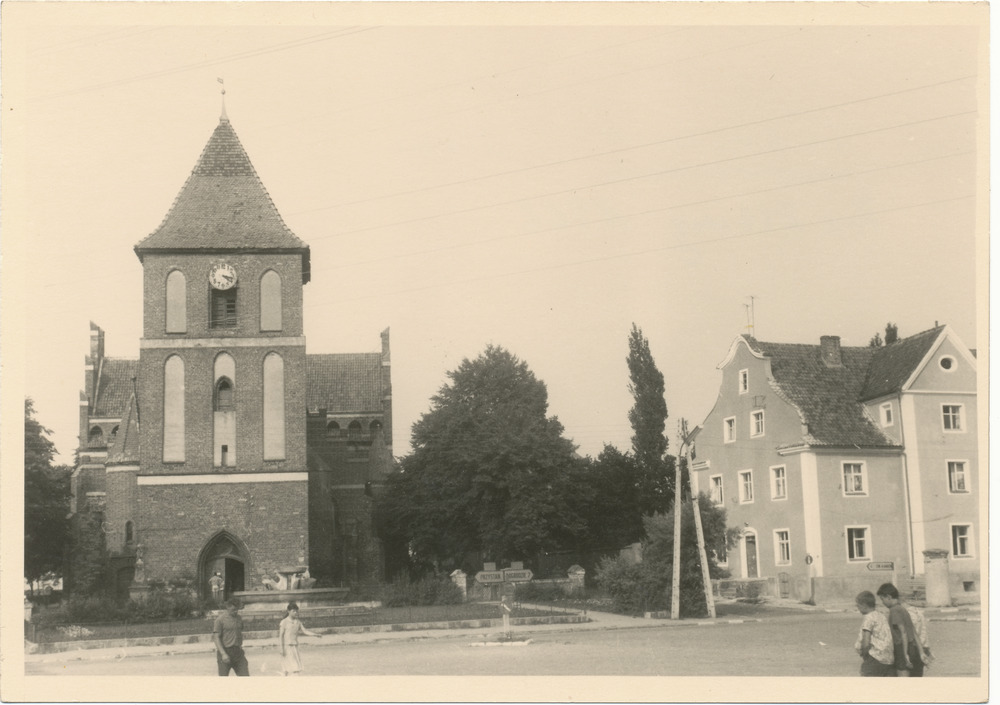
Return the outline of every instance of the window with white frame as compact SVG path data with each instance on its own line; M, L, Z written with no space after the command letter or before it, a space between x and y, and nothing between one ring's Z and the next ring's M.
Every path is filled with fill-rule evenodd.
M751 421L750 425L751 429L751 436L755 437L764 435L765 431L764 412L765 411L759 410L751 413Z
M846 495L859 496L867 495L867 483L865 462L850 461L842 463L843 483L843 492Z
M747 393L749 388L748 375L748 369L744 369L739 371L739 393L743 394Z
M790 537L790 533L788 529L779 529L774 531L774 538L775 560L776 565L789 565L791 562Z
M724 443L735 442L735 417L731 417L724 419Z
M871 546L870 527L866 526L851 526L845 527L846 531L848 561L869 561L871 554Z
M711 498L714 504L721 505L724 503L723 480L722 475L715 475L710 478L711 484Z
M951 524L952 550L952 556L956 558L969 557L973 555L971 524Z
M771 468L771 480L772 500L781 500L787 498L787 485L786 470L785 466L776 466Z
M948 432L959 432L964 431L963 418L962 420L963 405L942 405L942 413L943 429Z
M752 470L748 470L740 473L740 499L741 503L753 503L753 483Z
M954 493L968 493L968 489L966 473L966 461L947 461L949 492Z
M892 406L891 402L880 404L880 413L881 425L884 427L888 427L893 425L893 419Z

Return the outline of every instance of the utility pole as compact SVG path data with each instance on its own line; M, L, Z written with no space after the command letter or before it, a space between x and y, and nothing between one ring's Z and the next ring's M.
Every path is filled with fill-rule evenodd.
M680 617L679 612L680 604L681 529L682 499L681 447L684 443L683 428L683 419L678 424L679 445L675 467L675 494L673 506L674 510L673 560L671 606L671 619L677 621Z
M709 618L715 619L716 614L705 541L699 501L692 488L691 499L696 529L698 546L704 586L706 603ZM682 429L685 436L687 465L689 473L689 485L692 469L692 445L687 439L687 433L686 422L682 419Z

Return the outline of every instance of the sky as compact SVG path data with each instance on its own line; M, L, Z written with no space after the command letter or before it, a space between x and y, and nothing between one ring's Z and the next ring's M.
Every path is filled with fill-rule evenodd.
M312 280L305 288L305 330L308 353L377 352L382 329L391 328L395 455L408 454L410 430L454 368L494 343L516 354L548 386L550 415L558 416L582 454L597 457L605 444L629 449L628 335L633 323L641 327L665 381L671 449L676 449L677 420L699 425L717 400L721 362L735 336L750 332L763 341L818 344L821 335L840 335L843 345L864 345L891 320L905 337L946 322L971 349L986 345L976 314L985 315L985 188L984 34L970 24L879 22L824 23L821 16L712 25L656 12L643 21L625 11L612 22L555 14L546 21L516 16L502 22L438 6L415 21L393 21L385 8L302 7L262 18L237 4L199 14L180 2L140 11L80 3L78 8L42 7L24 23L5 5L5 103L8 108L4 168L7 217L4 244L7 285L23 308L23 386L66 463L72 462L90 320L105 329L107 356L137 358L142 322L142 267L131 248L161 223L219 120L223 77L228 117L285 222L311 248Z

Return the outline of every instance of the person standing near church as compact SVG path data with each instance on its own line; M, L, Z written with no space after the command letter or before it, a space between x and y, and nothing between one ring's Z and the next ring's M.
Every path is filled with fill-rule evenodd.
M219 572L215 572L213 576L208 580L211 588L213 600L215 604L219 604L223 595L223 588L224 582Z
M238 676L249 676L249 666L242 647L243 639L243 619L238 613L241 606L237 600L230 598L224 604L225 610L215 621L213 631L213 640L216 647L218 672L219 676L228 676L231 669Z

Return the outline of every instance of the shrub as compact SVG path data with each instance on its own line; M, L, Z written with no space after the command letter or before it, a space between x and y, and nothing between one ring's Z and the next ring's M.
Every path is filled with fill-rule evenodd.
M520 602L532 601L537 602L552 602L566 599L566 594L559 585L550 583L540 583L529 582L516 584L515 593L515 599Z
M462 595L460 590L448 577L428 576L412 583L405 577L398 578L391 583L384 586L381 591L381 601L384 607L419 606L457 604L462 602Z
M656 611L670 608L670 573L657 570L651 563L637 563L621 557L608 557L599 563L595 577L597 583L612 600L616 609L626 614L640 614L646 611Z
M205 612L204 607L192 593L179 591L171 593L161 590L152 590L145 599L137 601L130 599L121 604L106 598L87 597L89 598L72 597L64 601L59 609L44 610L36 615L35 620L37 624L88 624L104 622L150 622L171 619L185 619L195 616L202 616Z

